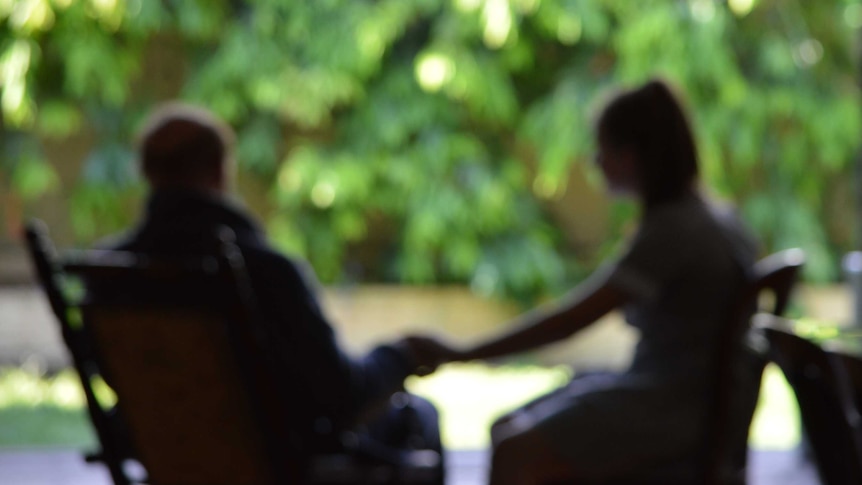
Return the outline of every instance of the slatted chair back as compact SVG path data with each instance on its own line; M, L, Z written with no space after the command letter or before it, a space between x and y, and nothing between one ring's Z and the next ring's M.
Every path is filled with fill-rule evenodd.
M52 311L59 325L62 339L69 353L71 363L77 373L86 401L87 411L99 442L100 449L87 456L88 461L103 461L108 468L115 485L125 485L130 482L123 469L123 462L128 458L123 437L119 435L111 424L110 407L98 399L94 389L94 383L103 380L87 336L83 328L78 309L68 303L64 288L64 275L54 247L48 236L46 227L40 220L29 221L25 228L25 237L26 245L37 280L48 299Z
M267 420L265 391L260 384L273 381L259 374L263 367L257 353L266 348L252 323L254 312L240 254L236 247L224 242L219 252L208 256L161 259L128 253L96 252L81 254L65 265L65 271L86 281L90 292L81 306L83 319L93 339L104 374L115 391L135 449L152 485L183 483L188 485L284 483L290 473L287 437Z
M803 426L814 456L819 476L823 485L848 485L862 483L862 426L854 397L852 385L843 362L834 354L824 351L820 346L795 334L787 327L786 322L762 320L758 324L769 343L769 357L780 367L792 388L798 403Z
M240 253L231 243L214 239L213 254L202 256L164 257L112 251L81 251L50 260L44 251L35 259L51 280L49 298L61 324L89 400L92 396L94 424L104 420L109 411L94 398L90 374L99 374L116 392L120 417L128 431L125 444L111 431L111 423L97 425L106 461L117 485L134 481L124 473L122 449L131 449L146 471L146 483L153 485L183 484L188 485L251 485L293 483L301 478L300 458L282 421L271 421L274 390L261 384L275 382L266 370L266 347L252 322L255 312ZM78 298L62 292L62 280L79 280ZM48 241L34 225L33 241Z
M274 483L256 417L246 397L247 387L234 359L230 334L220 327L223 319L218 315L205 315L198 311L134 309L128 306L113 307L85 307L85 317L98 345L105 372L117 394L134 446L152 484L253 484Z

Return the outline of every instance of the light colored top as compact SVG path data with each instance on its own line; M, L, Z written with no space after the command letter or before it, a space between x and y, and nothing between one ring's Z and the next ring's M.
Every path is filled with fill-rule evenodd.
M718 336L745 281L745 270L753 265L756 259L756 244L732 210L692 195L648 210L636 235L620 259L609 267L609 284L630 295L632 299L624 308L626 321L641 332L627 375L653 383L704 385L717 351Z

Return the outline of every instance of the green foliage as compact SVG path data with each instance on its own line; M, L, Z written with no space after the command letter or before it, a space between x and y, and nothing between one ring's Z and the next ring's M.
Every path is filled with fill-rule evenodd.
M242 173L271 183L266 224L278 245L309 259L324 281L399 281L413 284L466 282L481 293L529 299L560 290L590 267L567 246L547 208L566 191L567 174L591 158L591 112L610 87L635 84L660 74L684 90L700 143L705 184L737 203L770 250L800 245L810 253L809 277L822 281L836 277L837 257L859 241L834 234L832 219L855 217L857 212L833 213L831 182L850 183L861 128L854 60L862 10L850 0L785 3L762 0L641 0L317 0L309 3L278 0L158 1L0 0L0 78L3 126L0 183L30 199L57 187L57 176L42 154L39 140L66 137L92 127L100 139L75 186L69 212L83 241L130 222L129 199L140 194L140 185L130 170L128 146L133 127L153 101L175 95L209 106L238 130L237 156ZM613 242L633 210L625 205L614 209ZM168 72L152 68L168 53L181 60ZM174 90L155 86L177 77Z

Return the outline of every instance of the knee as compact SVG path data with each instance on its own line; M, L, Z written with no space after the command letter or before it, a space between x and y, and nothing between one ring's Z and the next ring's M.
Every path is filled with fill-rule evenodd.
M504 440L512 436L516 432L508 421L499 420L493 423L489 431L491 445L493 450L497 450Z
M535 422L527 411L522 410L518 410L503 416L495 421L490 428L490 434L492 446L496 448L503 440L528 431L534 426Z
M509 418L508 416L504 416L495 420L492 424L489 431L491 442L492 447L495 449L503 438L511 433L507 433Z
M510 485L531 483L528 479L531 473L531 465L533 458L529 444L529 436L525 433L511 433L500 437L499 441L493 444L491 462L491 485ZM503 432L512 430L503 427Z
M571 469L568 464L559 459L542 437L534 430L528 430L524 432L512 434L503 438L493 447L491 463L491 485L538 485L563 481L567 483L576 483L576 476Z
M517 476L523 467L517 462L519 455L516 451L519 444L510 436L491 444L493 445L492 450L490 476L490 485L512 485L521 483Z
M523 455L521 452L523 447L522 442L518 435L511 434L501 438L498 442L493 445L492 452L492 465L494 468L503 467L507 467L511 464L518 462Z

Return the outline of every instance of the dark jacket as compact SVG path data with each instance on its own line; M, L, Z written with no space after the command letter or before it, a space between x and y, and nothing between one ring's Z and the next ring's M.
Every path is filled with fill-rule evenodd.
M386 345L375 348L363 358L353 360L340 349L333 330L322 312L305 266L275 251L266 241L262 230L239 208L226 199L200 193L184 191L159 191L150 196L145 215L139 225L119 240L108 245L112 249L163 254L197 254L205 251L220 226L227 226L235 233L237 245L243 256L260 315L267 323L267 337L276 349L278 372L291 398L291 412L295 421L305 428L302 433L347 427L373 403L399 387L411 370L409 359L398 349Z

